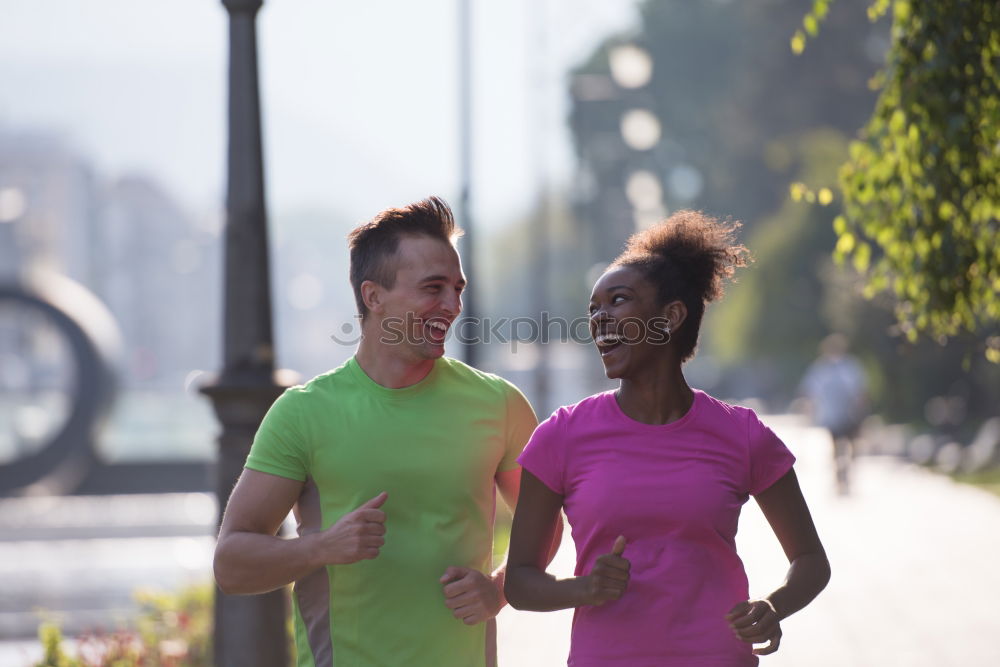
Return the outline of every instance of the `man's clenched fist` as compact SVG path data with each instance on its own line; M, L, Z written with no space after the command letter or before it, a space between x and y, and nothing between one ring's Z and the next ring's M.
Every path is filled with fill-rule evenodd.
M387 499L387 492L382 492L353 511L340 518L334 525L318 534L320 554L326 564L347 564L366 559L373 559L378 556L380 547L384 544L386 514L380 508Z
M453 611L453 616L468 625L474 625L496 616L503 604L498 588L491 578L481 572L470 568L450 566L439 580L442 585L446 606Z

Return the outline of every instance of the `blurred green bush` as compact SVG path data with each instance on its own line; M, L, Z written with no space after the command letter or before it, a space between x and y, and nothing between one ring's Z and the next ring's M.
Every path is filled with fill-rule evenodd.
M183 589L176 593L145 590L135 593L141 609L133 629L121 629L111 632L95 631L76 638L74 649L68 650L59 625L49 621L40 624L39 636L43 649L43 659L33 667L210 667L212 663L213 589L210 584Z

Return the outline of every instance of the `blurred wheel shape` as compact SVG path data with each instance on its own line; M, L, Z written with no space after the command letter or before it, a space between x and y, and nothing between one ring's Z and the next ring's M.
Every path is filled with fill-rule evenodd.
M95 449L96 434L112 406L116 385L115 367L120 348L120 335L112 314L92 293L70 279L54 274L37 274L22 284L0 284L0 496L21 493L69 493L77 487L97 460Z

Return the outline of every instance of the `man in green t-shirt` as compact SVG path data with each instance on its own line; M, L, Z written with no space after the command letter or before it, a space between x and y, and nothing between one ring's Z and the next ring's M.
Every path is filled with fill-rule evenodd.
M443 356L446 334L460 312L465 280L453 240L461 234L446 203L435 197L401 208L387 210L350 233L350 278L362 320L362 340L354 357L340 367L286 391L272 406L256 434L244 471L233 492L225 512L215 556L215 574L221 590L233 594L263 593L294 582L294 627L299 666L465 667L496 664L494 618L503 604L503 567L490 573L495 489L513 509L521 475L516 459L538 422L523 395L507 381ZM281 523L293 507L298 525L297 539L275 537Z

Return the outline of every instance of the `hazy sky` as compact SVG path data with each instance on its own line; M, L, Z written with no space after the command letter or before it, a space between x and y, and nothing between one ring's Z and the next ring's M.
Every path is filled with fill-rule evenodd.
M268 0L258 19L269 205L272 212L308 207L335 210L360 220L382 208L437 193L457 201L457 0ZM156 176L192 210L205 210L221 204L224 179L227 19L220 0L0 0L0 131L59 131L108 178L135 170ZM476 209L483 224L493 226L509 221L529 208L544 164L556 183L569 177L572 164L564 126L566 69L587 55L603 36L631 27L636 17L634 0L475 0ZM536 136L546 141L544 150L531 146Z

